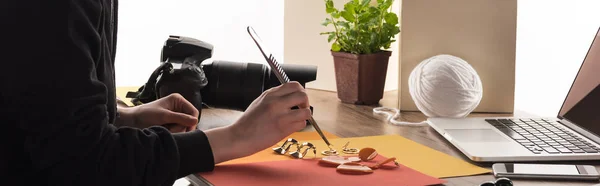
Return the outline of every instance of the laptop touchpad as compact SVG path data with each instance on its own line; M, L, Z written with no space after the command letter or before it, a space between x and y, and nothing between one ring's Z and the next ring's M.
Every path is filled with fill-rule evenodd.
M446 129L447 133L455 140L461 142L469 143L478 142L505 142L509 141L496 131L489 129Z

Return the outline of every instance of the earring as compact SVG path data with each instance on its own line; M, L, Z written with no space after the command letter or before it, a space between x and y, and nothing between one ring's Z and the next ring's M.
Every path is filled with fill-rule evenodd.
M286 153L292 145L297 145L298 143L298 141L292 138L289 138L288 140L283 143L281 147L277 147L272 149L277 153L282 154L286 154ZM289 143L291 143L286 147L284 146Z
M334 156L339 154L336 150L332 149L328 150L325 150L320 153L324 155L327 156Z
M304 142L304 143L297 147L297 151L292 152L288 153L295 158L301 159L305 156L309 149L312 149L315 156L316 158L316 148L313 144L308 142ZM303 151L305 152L300 153L303 147L308 147Z
M348 141L342 148L342 151L346 154L357 154L359 150L355 148L347 148L347 147L349 143Z

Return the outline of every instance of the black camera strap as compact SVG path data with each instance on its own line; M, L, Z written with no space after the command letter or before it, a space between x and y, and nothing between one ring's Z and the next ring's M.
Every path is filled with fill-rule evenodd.
M158 97L157 91L155 86L159 78L163 73L168 72L173 72L173 65L169 62L165 62L155 69L149 78L147 82L136 91L135 92L131 91L127 92L126 98L132 98L131 102L135 105L139 105L153 101L157 99Z

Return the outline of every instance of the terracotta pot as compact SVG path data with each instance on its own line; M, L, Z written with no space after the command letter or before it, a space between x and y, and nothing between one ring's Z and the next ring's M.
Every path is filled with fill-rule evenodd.
M391 51L386 51L370 54L362 54L360 55L342 52L335 52L331 51L334 61L334 65L336 76L336 81L338 98L344 103L364 105L369 105L378 104L383 96L389 58L391 55Z

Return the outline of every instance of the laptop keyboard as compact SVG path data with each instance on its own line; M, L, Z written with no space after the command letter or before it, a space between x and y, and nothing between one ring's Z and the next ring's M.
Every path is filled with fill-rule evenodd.
M593 153L597 153L600 152L600 148L567 130L563 128L562 124L555 120L535 119L486 119L485 121L489 123L531 151L536 154L546 153L553 154Z

